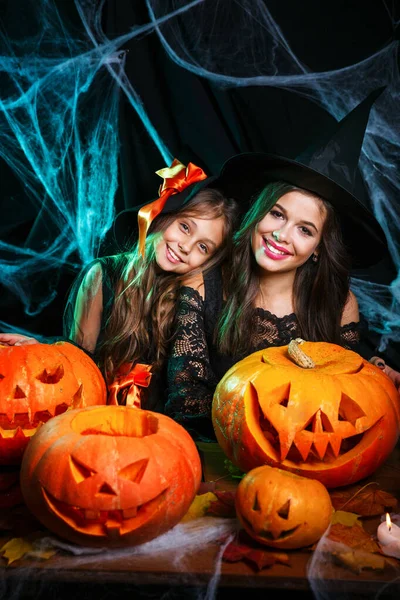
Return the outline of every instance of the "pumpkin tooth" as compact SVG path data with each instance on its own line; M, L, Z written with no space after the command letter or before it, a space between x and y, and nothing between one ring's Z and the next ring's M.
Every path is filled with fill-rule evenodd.
M325 456L327 447L329 442L329 436L330 435L325 432L321 433L318 433L314 434L314 442L313 444L316 451L321 461L322 460L323 460Z
M57 406L53 405L55 406L50 406L46 408L46 412L47 412L52 416L50 417L54 417L56 413Z
M16 440L20 439L21 441L26 438L24 431L19 425L16 429L2 430L4 431L0 432L0 437L4 439L12 439Z
M99 519L100 517L100 510L89 509L85 509L84 511L84 515L87 520Z
M340 452L340 451L342 440L341 436L330 432L329 437L329 443L333 452L334 456L337 458Z
M318 409L314 416L312 426L312 431L315 433L320 433L324 431L322 424L321 417L321 411L322 410Z
M137 516L137 507L131 507L133 508L123 510L122 513L124 519L129 519Z
M114 520L109 520L103 525L105 531L106 531L107 535L110 540L118 540L121 536L121 522Z
M20 438L21 440L26 438L27 437L24 432L24 431L21 427L17 427L17 428L13 437L16 439Z
M287 435L284 433L280 432L279 435L280 448L281 460L285 460L288 454L293 443L294 439L295 436L293 434Z
M313 443L313 434L310 432L304 430L297 433L295 437L294 443L300 454L303 460L306 461L308 457L311 447Z

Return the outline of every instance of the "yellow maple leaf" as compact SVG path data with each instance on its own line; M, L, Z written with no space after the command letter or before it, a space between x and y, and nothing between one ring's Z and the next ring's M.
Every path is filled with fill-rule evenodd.
M7 561L7 566L13 562L23 557L24 555L33 550L33 546L31 542L23 538L13 538L7 542L0 548L0 552Z
M211 503L218 500L217 496L211 492L209 492L200 495L196 495L188 511L185 515L181 520L181 522L185 522L199 518L205 516L208 509Z
M356 573L360 573L363 569L383 570L385 565L385 561L384 557L368 552L353 550L354 551L342 552L335 552L333 555L336 561Z
M359 515L349 512L338 510L333 513L331 523L332 525L337 524L345 525L351 527L354 525L358 525L362 528L362 525L359 519Z

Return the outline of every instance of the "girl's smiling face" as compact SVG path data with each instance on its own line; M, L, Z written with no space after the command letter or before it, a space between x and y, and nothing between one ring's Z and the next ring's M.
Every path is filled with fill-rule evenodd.
M321 200L304 192L292 191L283 195L273 207L257 225L252 236L252 249L257 263L262 270L269 272L283 272L294 271L308 260L313 253L317 254L323 227L326 217L326 210Z
M186 274L197 268L201 267L216 251L221 245L223 241L225 220L222 216L217 218L209 219L204 219L194 216L187 215L175 219L160 235L157 239L155 251L157 264L163 271L176 273L182 275Z

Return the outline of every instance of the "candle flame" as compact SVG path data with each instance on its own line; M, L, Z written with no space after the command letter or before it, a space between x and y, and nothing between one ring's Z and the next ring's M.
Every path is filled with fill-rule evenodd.
M389 513L386 513L386 522L389 532L390 532L392 527L391 520Z

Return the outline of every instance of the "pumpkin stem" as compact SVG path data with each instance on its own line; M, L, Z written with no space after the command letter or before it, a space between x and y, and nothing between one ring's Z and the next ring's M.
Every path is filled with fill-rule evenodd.
M296 338L295 340L291 340L288 346L288 353L291 359L295 362L297 366L304 368L314 368L315 364L311 358L299 347L305 342L300 338Z

